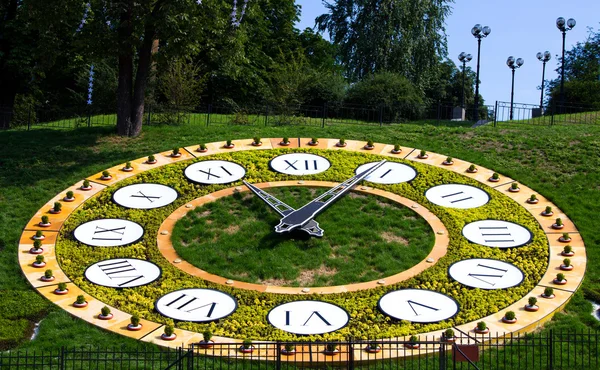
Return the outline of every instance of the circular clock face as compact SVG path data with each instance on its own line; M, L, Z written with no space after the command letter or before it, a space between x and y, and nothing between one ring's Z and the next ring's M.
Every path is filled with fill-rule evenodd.
M209 322L224 318L232 314L237 308L237 301L231 296L218 290L206 289L185 289L172 292L165 295L158 299L155 304L156 310L164 316L177 320L195 322Z
M398 320L405 320L418 323L432 323L452 318L459 312L459 307L457 302L452 298L437 292L428 290L408 289L404 289L388 293L381 298L378 304L381 311L385 314Z
M167 186L159 184L136 184L124 187L116 191L113 196L114 202L126 208L139 209L150 209L162 207L170 204L176 200L178 196L177 192L173 189Z
M426 191L425 194L428 200L437 205L450 208L466 209L479 207L488 203L490 199L489 193L473 186L461 184L445 184L443 185L435 186Z
M128 258L122 259L111 259L98 262L87 268L84 274L89 281L97 285L116 288L131 288L139 286L147 285L158 279L161 274L161 269L154 263L138 259Z
M498 260L490 259L469 259L454 263L449 269L449 275L455 280L466 286L488 290L497 289L504 289L521 284L524 278L523 272L517 267L509 263Z
M143 227L137 223L128 220L120 219L100 219L85 223L77 227L73 232L75 239L82 243L92 246L99 247L113 247L122 246L134 243L140 240L144 233Z
M484 245L489 247L504 248L510 248L523 246L529 243L532 238L532 234L529 230L522 226L511 222L495 220L485 220L474 222L466 225L463 229L463 234L467 239L473 243Z
M277 172L289 175L301 176L318 174L327 170L332 166L329 160L321 156L307 153L291 153L278 156L270 161L270 167Z
M216 160L198 162L187 167L184 172L185 176L191 181L201 184L209 185L220 184L228 184L242 179L245 175L246 171L243 167L236 163L228 161Z
M344 327L348 324L350 317L348 313L340 307L327 302L315 301L295 301L280 305L272 309L268 314L267 319L271 325L284 331L301 335L309 335L329 333L340 329Z
M431 328L407 323L438 323L436 330L454 326L469 332L479 320L490 322L501 311L521 309L522 297L543 292L563 258L548 241L557 239L557 232L536 225L544 224L538 209L555 205L541 197L538 206L525 203L524 195L492 190L487 180L493 171L479 166L479 174L466 173L463 164L441 165L446 156L429 152L429 161L392 153L390 145L377 144L380 154L363 150L364 143L353 143L343 150L314 149L304 145L308 140L297 140L301 148L277 148L278 139L263 140L262 150L226 151L221 143L210 143L211 152L193 159L168 158L173 163L155 167L141 176L134 172L118 176L148 183L126 186L114 191L119 182L94 185L99 193L89 200L77 186L67 189L76 191L74 207L64 207L61 216L48 215L57 227L56 238L47 238L45 252L58 281L42 284L39 269L32 272L30 249L40 214L24 231L19 259L23 271L34 287L48 287L61 281L76 284L92 300L103 299L92 307L113 306L122 318L134 314L162 325L172 319L188 339L206 330L208 321L213 335L225 338L267 340L295 339L295 335L314 335L316 340L345 340L350 334L374 339L384 333L391 338ZM251 237L255 227L275 238L289 241L276 258L298 258L297 234L313 244L311 252L322 254L324 263L301 267L298 281L277 272L278 260L265 257L243 259L241 264L261 264L274 272L273 278L241 282L218 276L221 271L205 272L177 253L172 238L191 245L198 238L214 242L214 248L224 248L218 241L219 234L227 234L242 244ZM367 194L389 194L388 199L410 208L430 225L433 249L417 259L404 238L393 232L377 234L382 240L400 245L398 254L366 263L365 253L380 257L382 248L371 241L359 245L347 256L343 240L330 248L321 248L328 231L342 228L331 221L336 217L343 221L348 239L359 240L363 230L373 231L368 224L353 225L360 211L374 223L376 213L389 220L388 202L353 203L337 217L327 203L341 193L357 202L364 193L351 193L350 188L368 182ZM573 237L579 261L551 307L562 307L579 285L585 269L585 249L578 235ZM351 280L354 275L377 270L376 263L395 265L397 259L408 259L413 266L392 276L378 276L361 281ZM197 235L174 233L177 220L201 205ZM303 185L307 200L289 199L300 191L288 188L276 193L271 187ZM135 338L152 341L158 325L145 325ZM73 300L56 300L50 288L38 291L69 311ZM395 218L412 230L417 221L412 214ZM350 278L339 285L325 278L341 272ZM94 323L97 310L80 311L81 316ZM321 139L322 148L333 148L338 139ZM122 325L112 325L109 330L132 336ZM240 207L252 208L254 217L241 217ZM382 165L362 180L358 175L378 164ZM520 331L530 320L503 329ZM486 305L465 304L475 296ZM261 239L260 248L272 248L267 239ZM173 202L181 203L181 207L170 214ZM222 228L219 217L232 221ZM573 223L563 216L569 232ZM110 218L96 219L110 211ZM532 322L543 319L531 314ZM51 201L41 211L47 214ZM508 251L490 248L515 248Z
M417 175L416 171L413 167L403 164L395 162L388 162L373 172L373 173L366 177L366 181L379 184L397 184L413 180ZM371 162L358 167L355 171L357 175L369 169L379 162Z

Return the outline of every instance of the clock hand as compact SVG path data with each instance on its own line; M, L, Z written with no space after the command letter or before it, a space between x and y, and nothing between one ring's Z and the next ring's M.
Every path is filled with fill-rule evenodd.
M317 215L347 192L354 186L378 169L388 161L384 160L370 168L338 185L315 199L301 208L286 215L275 228L277 233L281 233L288 232L294 229L305 227Z
M295 209L286 204L275 197L267 193L253 185L245 181L242 182L255 194L268 205L282 216L285 216L295 211ZM319 226L318 222L311 220L300 228L305 231L310 235L314 236L323 237L323 230Z

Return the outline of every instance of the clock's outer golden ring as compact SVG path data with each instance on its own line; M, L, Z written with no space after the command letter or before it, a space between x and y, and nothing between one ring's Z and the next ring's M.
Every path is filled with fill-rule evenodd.
M171 235L176 223L190 211L197 207L237 192L250 192L246 186L224 189L196 199L177 209L161 224L157 237L158 248L163 256L175 267L189 274L218 284L232 286L236 288L252 290L263 292L283 294L327 294L347 292L370 289L379 286L391 285L411 278L432 266L441 258L446 255L449 244L448 232L440 219L427 209L408 199L393 193L369 187L356 187L353 191L380 196L398 203L410 208L426 220L435 234L435 243L433 248L426 258L416 265L400 273L380 279L368 282L335 286L306 288L302 287L287 287L256 284L237 281L225 278L205 271L180 258L174 248L171 239ZM282 181L278 182L271 182L254 185L262 189L273 187L294 186L317 187L333 188L340 183L317 181Z
M235 148L225 149L225 141L206 144L209 150L205 153L196 152L197 146L186 147L179 158L170 157L170 151L155 154L158 163L149 165L144 157L131 162L134 168L132 172L121 171L124 163L107 169L113 176L109 181L100 180L101 172L87 178L93 185L92 191L81 190L82 181L66 189L48 202L35 214L25 227L19 242L18 259L24 276L39 293L74 316L115 333L166 347L180 347L199 342L203 338L200 333L175 328L177 339L173 341L165 341L160 338L164 325L141 319L142 329L138 331L127 330L131 315L112 307L113 320L98 320L99 311L105 304L86 293L70 281L57 262L55 246L58 233L68 216L86 201L106 187L150 169L177 162L219 153L244 150L266 150L280 148L309 148L353 151L402 158L443 168L471 178L494 188L517 202L535 217L548 238L550 253L548 269L537 285L529 294L498 313L478 319L487 322L491 335L482 336L474 333L475 321L454 327L458 335L463 334L462 344L495 340L496 335L509 335L515 333L533 332L566 305L583 281L587 262L584 242L573 222L554 204L528 187L520 184L520 192L514 193L508 190L515 180L502 176L497 183L488 182L494 171L479 166L476 173L466 172L471 163L455 158L452 166L442 165L447 156L430 152L427 159L416 158L421 149L402 147L401 153L393 154L394 145L376 143L374 150L364 150L364 142L348 140L346 147L336 147L337 139L320 139L318 146L308 146L309 138L294 138L288 147L279 145L283 138L263 139L263 147L252 146L252 139L234 140ZM385 348L377 355L365 353L363 348L355 348L354 358L363 360L401 357L439 351L439 345L432 345L418 351L406 351L396 348ZM46 267L42 269L31 267L36 257L28 252L33 246L33 237L37 230L43 230L46 236L43 244ZM571 260L576 268L572 271L559 271L563 258L561 252L565 244L558 240L563 232L568 232L572 239L569 243L577 253ZM540 309L536 312L526 312L524 308L529 296L540 297L546 287L554 287L555 299L539 298L538 303ZM264 360L276 358L275 346L261 347L260 342L254 342L255 349L251 359ZM75 192L75 202L63 202L61 214L49 214L54 202L62 200L68 190ZM312 362L344 361L347 356L325 357L323 353L313 354ZM517 312L518 322L514 324L506 324L502 322L503 313L510 310ZM84 295L89 305L84 308L74 308L73 303L78 295ZM558 286L552 283L557 272L563 272L568 282L564 285ZM66 282L69 290L66 295L55 295L54 291L60 282ZM56 279L51 282L44 282L40 279L45 269L51 269ZM443 330L420 334L421 338L439 339ZM242 343L239 339L212 337L216 343ZM565 227L558 231L551 228L555 218L561 218ZM199 350L210 355L239 356L233 353L217 353L214 349ZM51 223L50 227L40 227L41 215L47 215ZM540 216L547 205L555 211L553 217ZM539 200L538 204L530 204L525 201L532 194L536 194ZM389 338L393 340L406 340L409 338ZM293 357L290 361L303 362Z

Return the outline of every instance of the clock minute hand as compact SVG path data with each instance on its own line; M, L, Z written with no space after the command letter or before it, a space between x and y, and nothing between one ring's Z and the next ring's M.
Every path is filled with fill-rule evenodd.
M319 213L337 200L354 186L378 169L387 161L383 160L370 168L338 185L299 209L292 212L285 216L275 228L276 232L281 233L288 232L294 229L302 228L310 222Z

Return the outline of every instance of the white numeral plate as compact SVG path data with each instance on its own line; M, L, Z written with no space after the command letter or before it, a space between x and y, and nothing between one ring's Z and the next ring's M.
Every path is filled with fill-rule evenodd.
M470 287L490 290L499 289L503 289L516 286L522 283L524 276L523 272L517 267L509 263L503 261L491 259L469 259L454 263L450 266L449 271L450 277L462 284Z
M473 243L479 244L490 247L505 248L519 247L528 244L532 238L532 234L529 230L522 226L511 222L495 220L484 220L474 222L466 225L463 229L462 233L467 239Z
M417 176L417 172L413 167L403 164L395 162L387 162L378 169L368 176L366 178L367 181L380 184L397 184L413 180ZM355 174L359 174L369 169L380 162L371 162L358 167L355 171Z
M230 295L217 290L207 289L184 289L169 293L163 296L156 301L155 306L156 310L162 315L177 320L195 322L208 322L217 320L231 315L237 308L237 301Z
M170 204L178 198L177 192L173 189L167 186L158 184L136 184L121 188L113 194L113 201L123 207L135 209L150 209L162 207Z
M85 223L79 226L74 230L73 234L76 240L89 246L102 247L113 247L122 246L134 243L140 240L144 234L144 230L142 226L132 221L120 219L100 219Z
M90 266L86 269L84 274L87 280L97 285L116 288L129 288L146 285L158 279L161 275L161 269L153 263L139 259L127 258L121 259L111 259L98 262Z
M488 203L490 199L488 193L474 186L459 184L447 184L433 187L426 191L425 195L429 201L437 205L450 208L467 209L480 207Z
M406 320L419 323L431 323L449 319L456 315L459 311L458 303L452 298L437 292L428 290L408 289L403 289L387 293L380 299L378 305L380 310L385 314L398 320Z
M281 155L270 161L270 166L274 171L285 174L301 176L318 174L327 170L332 166L328 159L318 155L305 153L293 153Z
M272 309L267 316L269 323L277 328L287 332L302 335L322 334L332 332L340 329L346 326L349 321L349 313L340 307L327 302L315 301L296 301L283 304Z
M184 172L185 176L191 181L201 184L211 185L212 184L228 184L240 180L245 176L246 170L238 164L233 162L217 160L210 160L198 162L187 167Z

